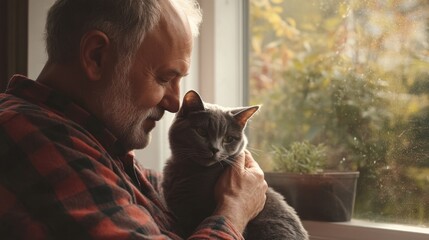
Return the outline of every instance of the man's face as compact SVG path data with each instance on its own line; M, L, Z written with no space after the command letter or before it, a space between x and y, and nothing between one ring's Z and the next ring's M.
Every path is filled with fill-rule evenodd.
M179 108L180 80L188 73L192 46L192 37L186 17L174 11L168 0L163 3L164 10L160 22L151 32L147 33L128 71L121 69L117 71L110 85L103 95L103 109L105 109L105 120L108 126L127 148L132 149L144 148L149 143L151 130L155 127L155 123L163 116L164 111L177 112Z

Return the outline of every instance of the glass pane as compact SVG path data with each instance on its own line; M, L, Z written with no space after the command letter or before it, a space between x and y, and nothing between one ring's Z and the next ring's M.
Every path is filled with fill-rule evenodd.
M266 172L274 169L273 154L279 147L289 148L293 142L307 141L325 146L328 161L324 169L337 170L358 170L360 174L355 205L354 218L387 222L429 226L429 40L428 36L429 4L428 0L250 0L249 73L249 104L263 104L259 114L252 119L249 132L250 148Z

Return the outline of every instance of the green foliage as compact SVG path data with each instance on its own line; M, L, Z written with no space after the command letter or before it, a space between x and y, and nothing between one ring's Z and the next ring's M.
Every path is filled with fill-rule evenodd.
M358 170L360 174L357 193L355 216L386 221L429 224L429 178L417 177L411 169L421 169L424 174L429 166L429 74L427 18L416 18L416 10L429 11L429 2L421 0L403 5L404 0L383 2L381 7L371 1L313 0L252 0L250 10L251 42L249 91L251 104L264 104L263 117L256 118L252 121L249 141L252 148L261 150L257 159L265 171L278 168L273 160L279 156L271 152L273 146L290 146L294 143L306 141L317 144L323 143L326 150L326 170ZM277 147L276 151L285 154L287 149Z
M296 142L292 143L289 149L282 146L273 146L274 153L273 155L273 159L275 163L275 171L283 172L302 173L306 173L313 174L321 171L326 161L326 155L325 148L323 144L315 145L310 144L307 140L302 142Z

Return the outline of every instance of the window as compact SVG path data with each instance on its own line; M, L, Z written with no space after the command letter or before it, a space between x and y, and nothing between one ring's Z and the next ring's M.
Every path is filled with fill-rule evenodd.
M356 219L429 227L429 8L429 3L424 0L400 0L394 1L378 0L249 0L249 40L248 99L251 104L263 104L262 113L253 119L251 127L259 131L250 131L251 146L257 154L261 165L265 170L272 170L271 155L274 146L288 146L293 142L307 140L313 143L322 143L328 148L329 168L355 170L360 171L354 215Z

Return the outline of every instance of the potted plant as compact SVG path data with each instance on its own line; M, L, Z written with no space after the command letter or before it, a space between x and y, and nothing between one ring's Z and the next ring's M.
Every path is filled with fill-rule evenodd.
M352 216L355 198L358 172L334 171L327 171L323 170L326 162L326 150L324 145L312 145L307 141L295 142L289 148L279 147L274 147L273 161L275 166L274 171L265 173L265 178L269 185L284 196L286 201L295 209L302 220L330 221L334 222L349 221Z

